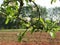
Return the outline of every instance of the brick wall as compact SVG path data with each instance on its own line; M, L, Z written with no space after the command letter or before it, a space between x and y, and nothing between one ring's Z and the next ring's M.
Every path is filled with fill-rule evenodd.
M16 35L21 31L0 31L0 45L60 45L60 32L57 32L56 34L56 38L54 39L52 39L48 33L44 32L34 32L31 36L30 32L27 32L24 37L22 41L23 42L18 42L17 39L18 36Z

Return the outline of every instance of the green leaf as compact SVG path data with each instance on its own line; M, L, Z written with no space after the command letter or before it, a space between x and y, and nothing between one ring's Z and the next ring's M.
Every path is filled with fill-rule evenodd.
M18 40L20 43L23 37L21 36L20 37L19 35Z
M50 20L46 20L46 23L51 23L51 21Z
M44 21L41 17L40 20L43 24L44 22Z
M24 0L27 2L28 4L28 0Z
M53 1L56 2L56 0Z
M53 0L51 0L51 5L53 2Z
M51 4L54 2L56 2L56 0L51 0Z
M41 18L40 17L40 22L45 26L44 20Z
M9 24L8 23L10 19L7 18L5 24Z
M35 31L35 27L33 27L32 31L31 29L31 34Z
M56 33L54 32L50 32L50 36L53 38L57 37L56 36Z
M18 39L19 42L21 42L23 37L27 31L27 29L21 34L19 34Z

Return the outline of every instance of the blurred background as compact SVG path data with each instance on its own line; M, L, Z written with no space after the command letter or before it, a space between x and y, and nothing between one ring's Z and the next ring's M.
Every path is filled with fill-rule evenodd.
M30 26L29 25L32 25L30 23L34 24L34 25L36 26L37 29L37 26L39 24L35 25L36 21L39 18L39 13L40 13L40 17L43 18L44 22L46 23L47 20L49 20L51 23L48 22L49 24L51 24L51 25L55 22L57 21L56 25L58 25L58 27L60 27L60 3L59 0L56 1L55 3L54 2L51 4L51 0L35 0L35 2L38 6L39 7L39 11L37 11L37 9L35 6L32 2L30 2L28 3L28 6L25 0L23 1L24 3L23 7L21 9L19 16L18 17L21 18L21 19L17 19L17 14L16 14L18 11L17 11L19 7L20 4L19 3L18 1L12 1L12 2L8 2L8 0L6 1L5 0L0 0L0 29L25 29ZM40 28L41 26L40 25L38 26ZM25 21L29 23L25 23ZM42 27L44 27L43 25ZM51 26L49 27L50 28ZM23 19L21 20L21 19ZM32 20L34 20L32 21ZM47 25L48 26L48 24ZM8 2L8 3L7 2ZM24 20L24 21L23 21ZM38 22L37 23L38 23ZM52 24L51 23L52 23ZM41 24L42 25L42 24ZM39 26L40 26L40 27Z

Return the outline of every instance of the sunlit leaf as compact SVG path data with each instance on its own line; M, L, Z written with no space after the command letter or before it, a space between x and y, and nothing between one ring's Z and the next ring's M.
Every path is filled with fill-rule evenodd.
M56 36L56 33L54 32L50 32L50 36L53 38L57 37Z
M51 23L51 20L46 20L45 22L47 23Z
M7 18L5 24L9 24L8 23L10 19Z
M41 18L40 17L40 22L45 26L44 20Z

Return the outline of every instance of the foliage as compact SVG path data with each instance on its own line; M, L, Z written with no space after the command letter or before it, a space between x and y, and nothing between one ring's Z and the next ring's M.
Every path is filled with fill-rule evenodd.
M56 2L56 0L51 0L51 4L54 2Z
M56 35L55 34L58 30L58 28L57 21L53 22L51 20L47 20L44 22L46 22L44 30L48 31L49 34L50 32L51 37L54 38L55 38Z

